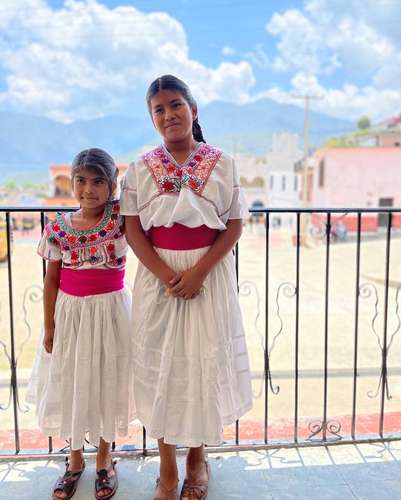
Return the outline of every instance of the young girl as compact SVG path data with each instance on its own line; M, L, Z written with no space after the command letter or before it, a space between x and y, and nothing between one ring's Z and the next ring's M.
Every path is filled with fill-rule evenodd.
M149 152L129 167L122 186L121 213L125 214L127 239L140 261L134 287L134 385L137 413L151 437L158 439L161 460L160 476L156 484L155 500L176 499L178 478L176 459L176 444L189 446L186 465L186 476L180 498L186 500L203 499L207 496L209 472L203 445L216 445L222 441L222 426L232 423L250 409L252 404L249 364L237 292L233 247L241 235L242 221L248 214L239 186L236 169L232 157L205 143L197 117L197 106L186 84L174 76L165 75L151 83L147 95L147 103L154 126L163 138L164 144Z
M82 151L74 159L71 172L73 192L81 208L76 212L58 213L55 221L47 224L38 248L38 254L48 261L44 285L44 333L43 346L38 355L29 389L30 401L36 403L40 429L47 436L57 436L70 441L71 452L64 476L59 478L53 489L53 499L68 499L72 497L85 466L82 451L86 431L91 442L98 444L96 467L95 497L105 500L113 496L117 488L117 477L114 463L111 459L110 446L117 433L121 435L127 434L128 423L132 418L131 336L129 327L131 303L131 294L124 286L124 271L127 249L123 218L120 214L119 202L111 199L115 190L118 171L112 158L105 151L93 148Z

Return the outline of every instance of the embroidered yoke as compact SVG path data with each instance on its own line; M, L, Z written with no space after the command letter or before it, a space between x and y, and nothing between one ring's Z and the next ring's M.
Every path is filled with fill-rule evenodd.
M175 222L190 227L197 227L205 225L213 229L224 230L228 218L246 218L248 214L246 204L240 189L237 173L233 159L215 147L200 142L184 164L178 164L163 144L142 156L137 162L130 165L122 184L121 209L124 215L140 215L142 227L146 231L153 226L162 226L171 227Z
M45 227L42 238L38 247L38 254L45 259L53 261L62 260L62 267L74 269L83 268L87 269L96 268L104 268L119 269L124 268L126 260L127 244L124 233L123 217L120 213L120 206L119 201L112 201L106 205L102 220L94 227L87 230L78 230L73 228L70 221L72 213L57 213L56 220L48 223Z

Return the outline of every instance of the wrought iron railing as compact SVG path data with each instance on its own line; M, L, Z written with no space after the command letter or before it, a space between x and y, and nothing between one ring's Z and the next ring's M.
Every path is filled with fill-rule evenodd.
M401 273L391 285L395 290L393 308L393 325L389 329L389 308L390 268L392 262L401 263L401 252L398 247L392 252L392 243L401 236L401 209L390 208L360 209L356 208L322 209L251 209L252 222L264 231L264 246L257 249L264 262L264 289L260 290L252 281L239 282L239 293L246 296L255 293L256 299L254 324L257 330L260 320L264 319L263 333L259 331L264 370L253 375L261 381L260 395L263 400L263 435L260 440L250 441L240 439L241 421L236 421L234 441L228 444L229 448L277 446L277 441L270 437L270 400L280 393L280 385L275 382L272 361L273 352L284 332L281 303L283 297L294 301L293 324L293 370L287 374L293 384L293 412L289 419L292 423L292 436L281 442L280 446L320 444L401 438L396 432L389 435L385 426L386 400L390 400L388 357L401 326L400 304L401 284ZM330 317L330 273L332 244L346 240L354 248L355 254L353 281L353 339L346 344L353 350L353 362L346 374L352 384L352 403L350 409L350 433L344 436L340 422L330 419L328 406L329 398L328 384L330 377L329 361ZM299 365L300 341L300 321L302 314L300 299L304 291L301 277L303 248L313 244L324 245L324 273L323 348L323 371L317 375L322 378L323 390L321 418L308 422L308 436L300 436L300 377L308 377L307 370L301 370ZM22 313L27 332L17 351L15 337L15 319L17 312L14 303L13 258L12 217L17 213L26 212L39 214L42 230L45 223L46 215L67 208L0 207L0 216L4 217L7 248L6 257L7 283L2 283L2 287L8 287L9 340L0 340L0 354L6 358L10 372L7 402L0 401L0 413L12 407L15 448L12 452L19 454L26 452L21 448L20 437L19 415L29 410L20 402L17 369L20 356L31 335L31 327L27 319L26 308L27 301L41 301L41 288L34 284L25 289ZM359 379L367 368L359 367L360 339L360 301L370 298L374 300L370 328L376 339L380 354L379 379L376 390L367 391L367 397L380 399L378 426L374 433L358 436L356 430L358 411L357 391ZM293 217L292 242L295 261L295 279L282 281L271 291L271 234L276 231L271 224L272 218L284 215ZM373 235L381 240L385 247L383 284L382 333L378 332L379 302L379 291L374 282L361 283L361 251L365 241L370 241ZM145 453L149 451L145 429L143 429L141 452ZM236 252L236 268L238 277L240 260L241 243ZM47 453L53 453L53 440L49 437ZM272 317L271 310L274 305L276 328L272 327ZM43 260L42 275L46 273L46 265ZM399 374L400 370L393 367L393 372ZM0 449L0 455L6 451Z

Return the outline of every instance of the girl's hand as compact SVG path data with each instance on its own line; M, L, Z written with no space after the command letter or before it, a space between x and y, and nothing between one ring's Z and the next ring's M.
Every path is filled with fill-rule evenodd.
M202 286L206 276L200 269L195 266L179 274L173 278L170 282L170 286L167 291L171 295L175 297L179 297L183 298L187 300L194 298L200 293Z
M53 347L54 329L45 329L45 333L43 341L43 345L47 353L52 353Z

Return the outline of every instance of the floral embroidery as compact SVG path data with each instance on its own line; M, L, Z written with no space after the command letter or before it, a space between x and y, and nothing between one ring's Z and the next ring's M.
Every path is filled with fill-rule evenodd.
M204 188L211 173L222 153L221 151L206 144L201 144L183 165L178 165L164 147L160 146L154 150L144 155L143 159L150 171L158 187L160 193L178 193L182 187L188 187L195 193L201 195Z
M120 227L122 223L122 219L119 213L120 208L119 203L115 201L107 205L104 216L98 225L91 229L87 230L78 230L71 227L65 220L65 214L58 213L55 222L49 225L49 239L51 238L61 243L63 250L66 242L71 249L81 247L90 246L95 242L100 243L110 238L114 238L115 234L120 233Z
M44 236L48 242L59 247L62 252L63 266L67 267L76 268L82 266L84 262L89 262L94 265L104 264L108 267L121 267L125 264L126 260L125 256L120 256L116 254L116 241L124 236L123 218L120 214L120 207L118 202L114 201L106 206L103 218L97 226L88 230L78 230L72 227L66 220L64 214L58 213L55 222L50 222L45 229Z

